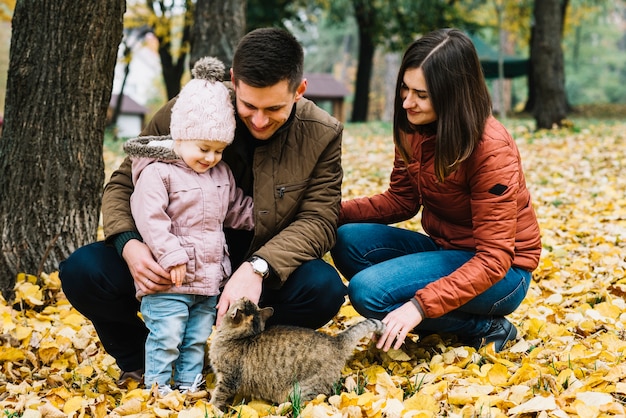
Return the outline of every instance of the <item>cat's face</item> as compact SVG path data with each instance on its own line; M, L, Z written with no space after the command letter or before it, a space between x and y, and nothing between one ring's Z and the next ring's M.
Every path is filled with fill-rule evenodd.
M256 335L264 330L266 321L273 313L273 308L269 307L260 309L256 304L246 298L241 298L233 303L230 307L221 324L220 329L229 329L230 332L236 331L236 333L242 336Z

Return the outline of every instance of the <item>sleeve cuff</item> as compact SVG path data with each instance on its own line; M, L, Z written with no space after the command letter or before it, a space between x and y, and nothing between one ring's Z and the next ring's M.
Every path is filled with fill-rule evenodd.
M142 238L140 234L134 231L130 231L126 232L123 232L117 235L112 239L112 243L116 250L119 256L122 257L122 253L123 249L127 242L133 239L137 239L141 242L143 242Z
M423 319L424 318L425 318L424 310L423 309L418 301L415 297L412 297L411 300L412 303L417 309L420 313Z

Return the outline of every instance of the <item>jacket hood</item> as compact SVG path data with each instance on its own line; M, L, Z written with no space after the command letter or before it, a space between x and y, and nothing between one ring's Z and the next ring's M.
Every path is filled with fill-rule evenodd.
M174 152L173 147L174 141L169 134L164 136L143 136L130 139L124 143L123 148L132 161L132 173L133 183L135 183L143 169L148 165L155 161L164 161L174 163L179 163L184 164L182 159Z
M129 139L123 146L124 151L132 158L136 158L138 157L169 161L174 160L179 160L180 158L173 150L174 141L170 135L164 136L145 136Z

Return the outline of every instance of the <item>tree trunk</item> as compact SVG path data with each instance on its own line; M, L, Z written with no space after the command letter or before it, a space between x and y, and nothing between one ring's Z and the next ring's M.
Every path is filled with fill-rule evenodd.
M235 48L239 41L245 35L246 21L246 0L197 0L195 7L194 22L191 32L191 45L190 68L193 68L194 63L199 59L205 56L214 56L221 60L226 68L226 76L228 80L228 72L231 66Z
M534 23L531 28L530 41L530 56L528 68L528 98L524 108L525 112L535 114L535 104L537 100L536 96L538 87L534 78L543 76L539 71L534 68L535 64L538 60L542 62L549 58L538 56L545 52L536 43L536 31L537 19L535 14L540 13L544 13L549 9L551 13L558 8L558 14L548 16L542 15L543 26L546 25L545 19L549 20L551 24L558 25L559 41L559 48L563 37L563 33L569 0L549 0L548 4L536 1L533 10L534 15L533 17ZM565 88L564 87L566 113L572 110L566 95ZM550 36L557 31L557 26L550 28ZM563 68L563 54L561 51L561 65ZM564 76L564 69L563 72L563 85L565 85ZM537 7L541 8L538 11ZM545 36L545 30L543 36Z
M185 0L184 17L183 22L182 33L180 39L180 46L177 51L173 50L172 40L175 38L174 17L178 12L176 3L168 3L160 1L146 0L146 5L152 12L154 20L152 29L159 42L158 52L160 57L162 72L168 100L173 98L180 92L181 86L181 80L185 70L185 61L189 48L192 20L192 16L193 4L191 0Z
M543 0L535 2L534 10L535 30L532 46L535 50L533 67L533 74L535 86L535 105L533 111L536 122L536 129L550 129L555 125L560 126L567 115L567 101L565 91L564 58L561 46L562 34L562 7L561 0Z
M530 45L530 49L528 67L527 85L528 95L526 103L524 109L525 112L532 114L534 110L535 102L535 96L536 90L534 74L534 62L536 61L536 57L533 55L537 53L534 48L535 36L535 32L536 22L531 25L529 45Z
M181 81L185 68L185 55L180 55L176 60L172 54L171 49L171 44L164 38L157 37L159 38L159 46L158 50L162 67L163 79L165 84L167 96L169 100L176 96L180 91L181 87Z
M367 1L354 1L355 16L358 25L359 41L359 50L354 100L353 104L351 122L366 122L369 104L370 81L375 49L375 44L371 33L373 24L375 17L371 15L374 13L374 9Z
M13 28L8 75L4 127L0 143L0 231L2 250L0 254L0 288L6 299L11 296L17 273L39 274L56 270L59 263L77 248L96 239L104 174L102 151L106 114L110 98L118 45L122 37L125 0L95 0L78 3L72 0L37 1L18 0L13 15Z
M355 93L352 112L351 122L363 122L367 121L367 117L369 106L370 83L373 61L375 47L370 37L365 34L360 34L359 39L359 59L357 69L357 73L355 85Z

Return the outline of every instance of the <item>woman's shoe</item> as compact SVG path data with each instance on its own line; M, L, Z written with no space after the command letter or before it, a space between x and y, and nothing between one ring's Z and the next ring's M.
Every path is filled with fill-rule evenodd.
M492 342L494 343L494 348L495 352L500 352L508 342L514 340L517 336L517 330L515 326L504 317L493 317L491 325L486 334L480 337L476 337L472 342L471 345L478 350Z

